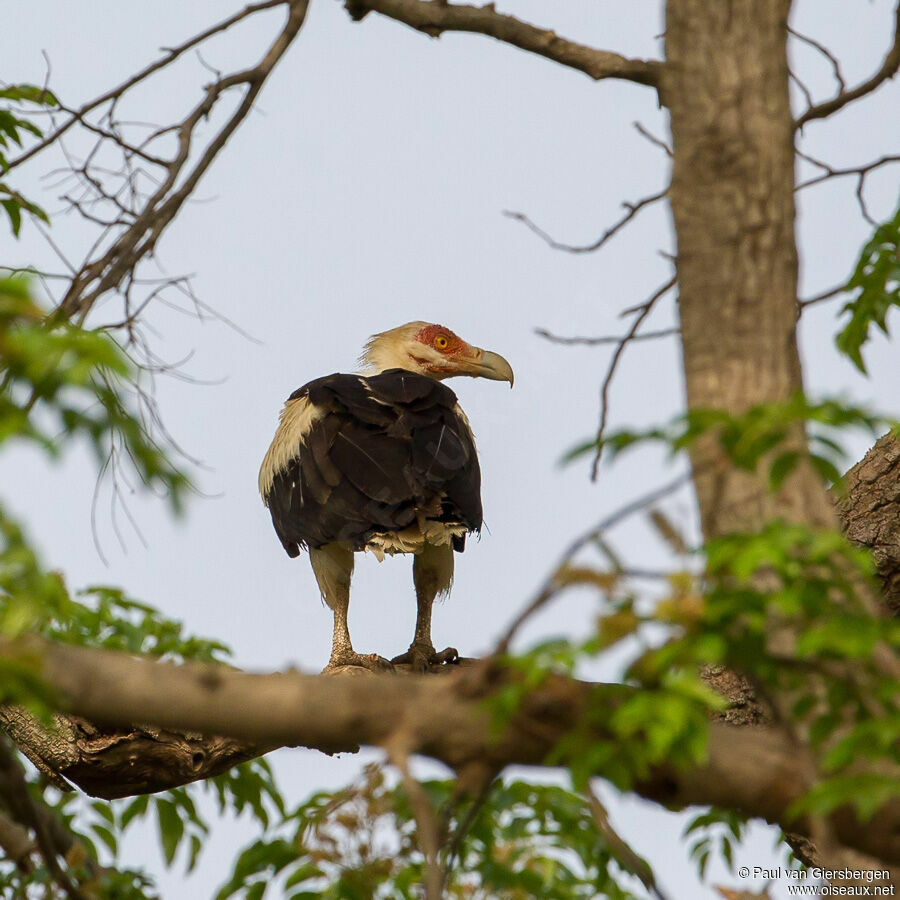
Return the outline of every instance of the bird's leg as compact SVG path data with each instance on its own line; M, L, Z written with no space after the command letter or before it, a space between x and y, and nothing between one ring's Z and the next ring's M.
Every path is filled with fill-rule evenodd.
M449 647L440 652L436 652L431 639L431 623L433 603L437 595L448 593L452 582L454 561L452 548L448 545L437 545L425 544L424 548L414 556L413 577L417 600L417 613L414 639L407 652L393 659L393 663L409 663L416 672L426 672L430 665L454 662L459 658L455 648Z
M348 618L350 587L354 563L354 552L332 542L321 549L310 549L310 559L323 599L333 612L334 618L333 640L331 655L325 671L347 666L357 666L374 671L393 669L391 663L376 654L360 654L353 650L349 632Z

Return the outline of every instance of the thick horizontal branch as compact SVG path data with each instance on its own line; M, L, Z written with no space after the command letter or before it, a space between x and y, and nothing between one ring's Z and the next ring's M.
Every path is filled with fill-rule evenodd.
M295 673L256 675L216 666L160 663L116 653L63 645L37 638L0 640L0 656L19 663L31 661L68 711L98 722L121 726L138 719L164 728L222 735L257 744L303 746L333 752L365 745L390 746L400 741L408 751L424 754L453 767L464 780L468 773L498 772L510 764L543 765L562 736L590 721L585 711L614 707L628 689L618 685L593 685L555 676L528 695L515 719L499 729L483 702L486 692L498 687L495 674L482 665L442 678L369 675L360 677L312 676ZM662 767L636 789L644 796L670 807L712 803L786 826L786 809L808 789L800 754L786 736L769 729L748 729L714 721L710 726L709 760L688 772ZM869 822L860 823L848 809L833 815L832 826L842 843L890 864L900 863L900 801L891 801ZM596 725L596 740L610 739L610 733ZM803 832L805 822L791 822L792 830Z
M796 120L795 127L799 129L812 120L828 117L854 101L875 91L885 82L893 78L900 69L900 3L897 4L894 17L894 33L893 42L878 71L871 77L854 88L847 90L840 90L832 99L810 107Z
M662 62L629 58L613 52L597 49L562 38L554 32L497 12L492 2L482 7L424 0L346 0L345 5L352 18L359 19L373 11L401 22L435 38L448 31L475 33L488 36L580 71L597 80L613 78L626 80L654 87L658 86Z

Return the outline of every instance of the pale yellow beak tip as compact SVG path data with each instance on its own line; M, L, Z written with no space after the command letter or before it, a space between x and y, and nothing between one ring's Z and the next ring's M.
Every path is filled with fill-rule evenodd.
M500 355L491 351L484 351L478 365L477 375L493 380L497 380L508 381L512 389L514 382L514 373L508 361Z

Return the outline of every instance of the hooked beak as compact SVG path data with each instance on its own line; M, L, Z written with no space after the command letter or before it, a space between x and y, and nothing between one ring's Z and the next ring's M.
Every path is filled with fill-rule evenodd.
M463 374L490 379L509 382L511 389L514 382L514 373L508 361L499 354L479 348L473 348L473 352L462 361L461 369Z

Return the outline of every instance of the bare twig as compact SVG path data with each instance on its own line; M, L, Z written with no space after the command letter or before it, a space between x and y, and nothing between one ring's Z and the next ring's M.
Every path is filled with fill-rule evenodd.
M878 224L869 212L865 201L864 194L865 183L868 176L875 171L885 166L900 163L900 154L885 155L868 163L844 168L836 168L825 162L804 152L797 150L797 156L822 170L820 174L812 177L798 184L794 190L800 191L832 179L853 176L857 179L856 192L857 201L863 218L870 224L874 226Z
M441 900L443 893L444 876L441 869L439 857L441 842L440 828L435 810L424 789L417 779L412 776L409 766L409 756L399 739L388 747L388 756L400 773L404 790L408 798L416 823L416 831L419 845L425 859L425 900Z
M789 27L788 32L790 35L818 51L830 63L833 70L834 77L837 83L839 93L843 92L846 87L839 62L836 58L824 45L809 37Z
M810 106L795 122L795 128L800 129L810 121L827 117L840 110L850 103L875 91L885 82L894 77L900 67L900 3L894 12L894 35L892 44L877 72L868 79L852 89L840 89L833 98L817 105Z
M799 304L801 310L809 306L817 304L837 297L847 292L846 285L843 284L825 291L806 299L800 299Z
M666 896L657 885L652 869L629 845L612 826L606 808L593 789L589 785L587 795L590 812L596 828L605 841L612 855L623 868L638 878L647 891L658 900L667 900Z
M635 121L632 126L645 138L652 144L663 150L669 158L673 158L673 152L670 146L662 139L651 133L641 122Z
M165 48L165 55L147 66L120 84L79 107L61 126L51 131L39 142L8 162L8 170L14 169L46 148L54 143L86 115L105 103L118 98L155 73L173 63L185 53L215 35L227 30L237 23L259 11L286 4L289 0L266 0L249 6L191 38L180 45L170 48Z
M587 337L577 336L558 336L544 329L535 329L536 334L554 343L566 345L585 345L590 346L614 344L619 344L624 340L624 336L615 335L611 336ZM681 329L673 327L634 335L630 340L637 341L652 340L679 334Z
M601 386L600 397L600 416L596 436L596 442L597 446L591 470L591 480L595 481L597 477L602 450L602 442L607 422L609 406L609 390L620 360L625 349L635 338L641 325L651 312L656 302L675 286L677 282L677 276L673 275L668 281L656 290L644 304L636 316L628 332L619 342L612 356L605 376Z
M574 556L604 533L624 520L671 494L691 481L691 473L685 473L619 508L579 536L566 547L560 559L532 599L515 617L499 640L492 654L494 658L507 654L511 643L525 622L541 609L560 592L563 586L557 578Z
M352 17L359 20L372 11L401 22L432 37L437 37L448 31L476 33L485 35L583 72L595 80L610 78L622 79L654 87L658 85L662 64L658 61L627 58L619 54L586 46L560 37L553 32L495 11L493 3L481 7L426 0L345 0L345 6Z
M625 213L594 242L584 245L572 245L558 241L538 226L526 215L520 212L506 210L503 214L507 217L522 223L534 233L547 243L551 248L573 253L584 253L596 251L601 248L620 231L643 209L663 199L667 195L668 187L658 193L645 197L633 203L629 202L622 203Z
M67 317L77 313L83 317L99 298L108 291L117 289L139 261L152 253L160 237L225 144L249 112L268 76L296 37L305 19L307 0L293 0L287 19L279 35L256 66L230 74L207 87L205 97L179 125L177 151L166 167L164 180L148 199L131 225L123 230L102 256L84 263L77 272L60 304L60 313ZM192 167L184 171L192 155L195 128L206 119L221 96L235 87L243 87L245 91L235 110L211 140Z
M794 82L801 92L808 106L811 106L814 102L812 95L808 87L802 79L789 67L788 70L789 79Z

